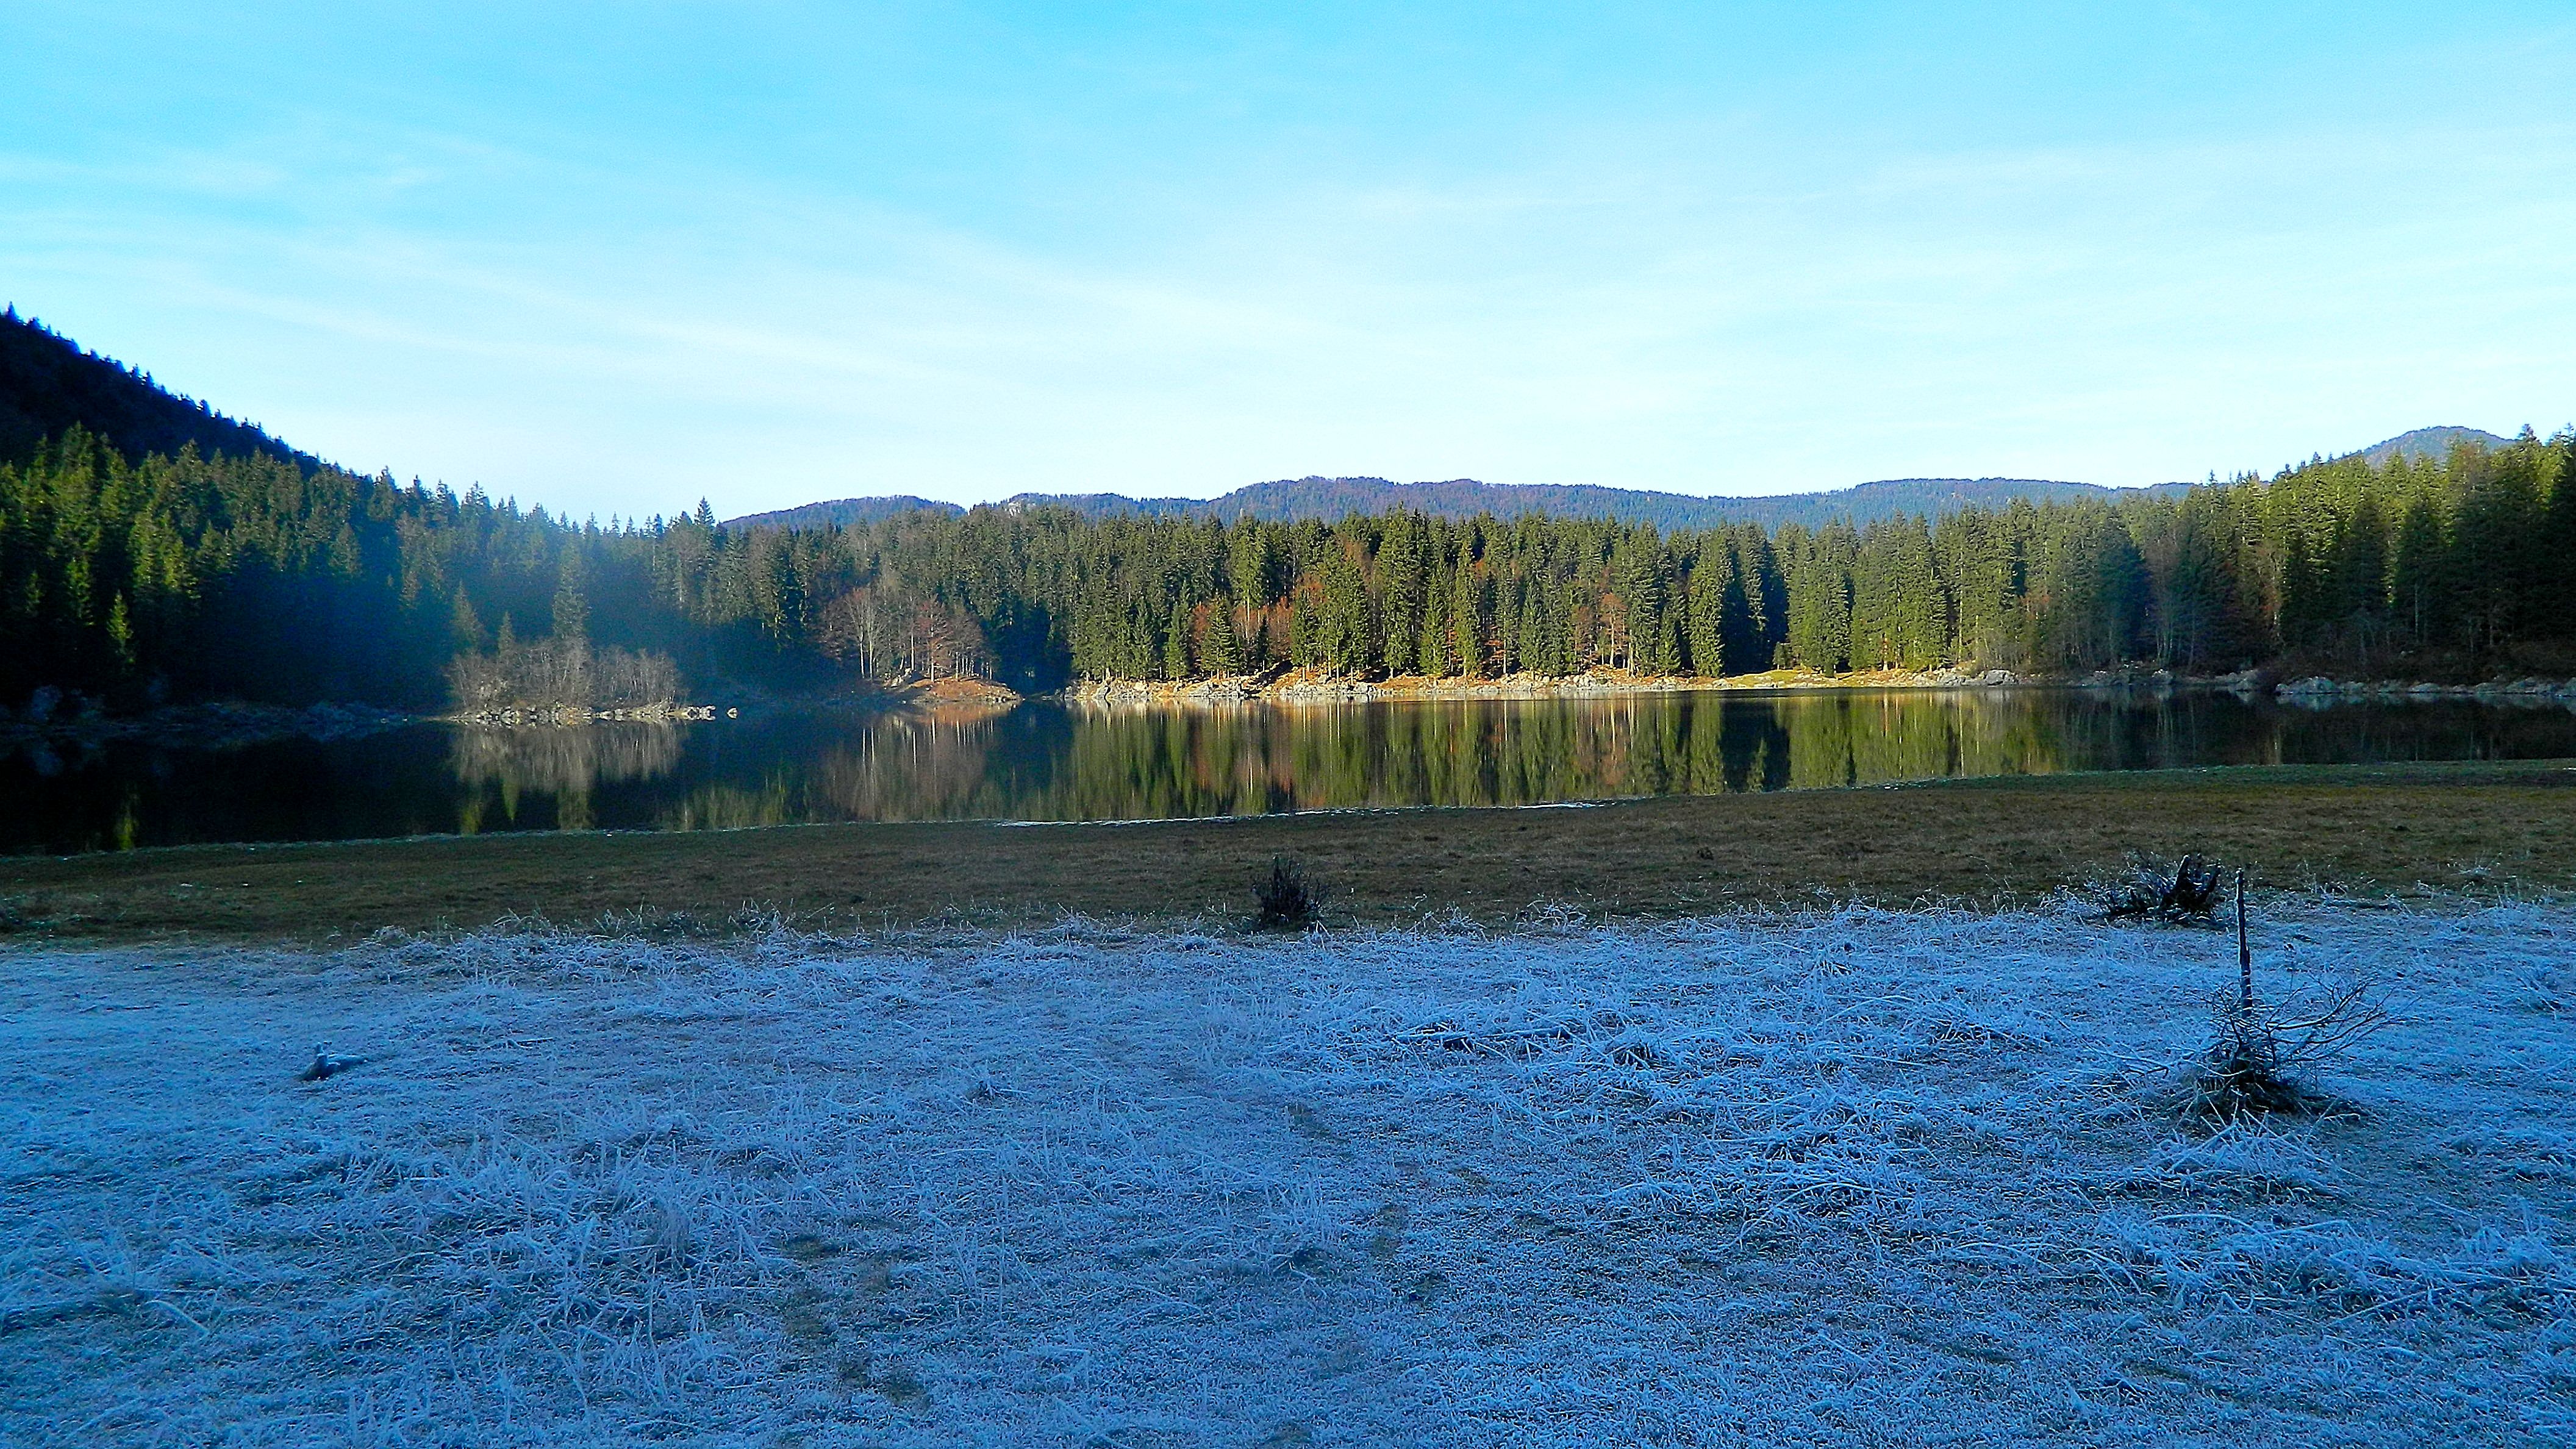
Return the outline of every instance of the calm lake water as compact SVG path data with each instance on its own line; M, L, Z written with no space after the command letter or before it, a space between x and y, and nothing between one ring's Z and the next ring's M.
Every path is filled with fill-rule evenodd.
M2193 766L2576 756L2576 713L2563 705L2495 705L2458 701L2303 708L2195 692L2161 697L2101 691L2017 691L1662 694L1538 701L1435 701L1194 709L1095 709L1035 701L998 714L938 716L795 713L673 726L617 725L512 732L423 726L338 743L296 740L200 751L119 742L85 755L22 749L0 756L0 853L53 853L201 842L278 841L589 828L681 830L848 820L1120 820L1419 805L1520 805L1658 794L1766 791L1951 777Z

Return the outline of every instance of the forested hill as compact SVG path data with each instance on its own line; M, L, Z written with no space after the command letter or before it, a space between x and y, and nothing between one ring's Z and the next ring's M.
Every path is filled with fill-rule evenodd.
M724 527L709 510L601 529L494 499L323 466L52 337L16 323L7 336L41 363L13 416L76 420L0 469L0 706L16 712L75 691L119 710L190 698L335 699L434 709L451 699L605 705L749 688L785 693L849 689L863 682L969 672L1033 691L1081 678L1186 680L1290 665L1352 675L1567 675L1606 667L1667 676L1951 665L2064 673L2141 663L2209 673L2256 664L2457 675L2576 673L2576 433L2452 447L2439 457L2350 455L2225 484L1908 512L1860 524L1740 521L1699 528L1602 518L1365 508L1384 494L1347 494L1335 519L1085 512L1066 506L899 509L853 527ZM127 451L115 437L179 437L176 453Z
M1971 507L2000 508L2018 498L2040 503L2113 500L2131 493L2172 491L2179 484L2144 490L2118 490L2082 483L2003 478L1886 480L1838 490L1751 497L1710 497L1584 485L1501 485L1467 479L1403 484L1372 477L1309 477L1252 484L1212 499L1140 498L1111 493L1079 494L1022 493L1004 506L1070 509L1088 518L1120 514L1275 522L1322 521L1402 510L1458 520L1486 514L1509 519L1525 514L1615 520L1672 529L1747 522L1774 528L1791 522L1814 528L1839 519L1859 525L1909 514L1937 518ZM961 512L956 506L900 497L869 497L819 503L728 520L733 527L800 527L869 523L911 506Z
M2078 482L2004 478L1883 480L1841 489L1758 496L1703 496L1585 485L1502 485L1467 479L1401 484L1377 477L1308 477L1247 485L1212 499L1028 492L1007 499L1005 507L1066 508L1088 518L1116 514L1278 522L1321 520L1405 510L1458 520L1485 514L1505 519L1527 514L1643 523L1665 529L1696 529L1731 523L1817 528L1838 520L1859 526L1912 514L1935 520L1969 508L2000 509L2019 498L2044 505L2167 495L2189 486L2180 482L2125 490ZM861 526L916 508L961 514L957 505L897 494L828 501L729 519L728 528ZM2439 463L2455 446L2500 449L2510 440L2475 428L2447 426L2411 430L2353 454L2378 467L2400 458L2410 463Z
M24 460L39 443L79 426L134 459L153 454L175 455L191 444L202 454L267 454L311 467L317 462L252 425L231 419L200 403L160 388L149 376L87 351L31 319L19 317L13 306L0 313L0 460Z
M2400 458L2413 463L2438 462L2448 457L2454 448L2466 446L2482 449L2494 449L2506 446L2510 440L2478 429L2460 426L2438 426L2411 430L2361 451L2357 456L2374 466L2383 467Z
M810 529L863 526L905 513L923 511L953 515L966 511L959 505L907 495L888 495L818 502L724 521L727 528L759 528Z

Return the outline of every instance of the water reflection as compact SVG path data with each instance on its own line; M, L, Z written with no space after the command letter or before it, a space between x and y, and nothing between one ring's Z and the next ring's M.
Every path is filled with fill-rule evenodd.
M616 782L650 780L669 773L682 759L680 727L664 724L604 723L575 728L457 728L450 737L450 769L464 789L457 832L480 834L495 805L500 813L490 819L491 828L511 828L519 822L522 798L533 793L547 797L552 807L551 826L563 829L592 829L597 823L591 802L595 788L603 779Z
M269 840L565 828L704 829L836 820L1133 819L1412 805L1517 805L1650 794L1772 791L1961 776L2206 765L2576 756L2576 712L2464 701L2354 704L2318 711L2198 694L2157 697L2074 691L1678 694L1535 701L1443 701L1191 709L1083 708L1036 702L1013 709L884 714L784 713L737 721L506 731L429 727L343 742L286 741L210 752L113 745L80 753L0 755L0 782L31 808L0 814L0 849L61 851L212 840Z

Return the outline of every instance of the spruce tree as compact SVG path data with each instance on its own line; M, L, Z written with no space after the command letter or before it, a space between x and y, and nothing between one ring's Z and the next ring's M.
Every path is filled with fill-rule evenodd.
M1735 576L1733 553L1722 536L1706 538L1690 570L1686 590L1688 617L1688 668L1693 675L1721 678L1726 672L1726 642L1730 633L1727 611L1730 593L1741 599Z
M587 639L589 607L579 555L573 548L566 548L561 560L558 585L552 603L552 630L554 637L568 641Z
M1241 673L1243 662L1238 640L1231 623L1232 608L1226 601L1220 600L1211 603L1207 639L1207 658L1203 661L1208 672L1222 676Z
M2576 432L2561 432L2550 440L2552 476L2537 549L2540 562L2534 599L2544 621L2534 631L2556 638L2576 638Z
M1184 681L1193 677L1190 643L1192 613L1185 599L1175 598L1164 633L1161 664L1164 678L1173 681Z
M1449 610L1449 655L1459 676L1472 679L1484 675L1485 601L1482 582L1473 569L1463 564L1455 572Z
M2415 644L2429 643L2447 628L2449 622L2448 545L2440 510L2429 496L2418 496L2407 504L2398 524L2391 560L2391 604L2397 626Z

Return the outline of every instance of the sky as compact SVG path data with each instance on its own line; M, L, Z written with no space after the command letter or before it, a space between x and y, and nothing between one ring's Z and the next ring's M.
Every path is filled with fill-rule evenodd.
M2560 3L2092 5L1184 5L89 3L9 0L0 21L12 81L0 106L0 302L327 459L608 518L902 492L967 503L1033 490L1204 496L1307 473L1770 494L1908 476L2023 476L2130 485L2272 468L2434 423L2548 432L2576 417L2576 10Z

